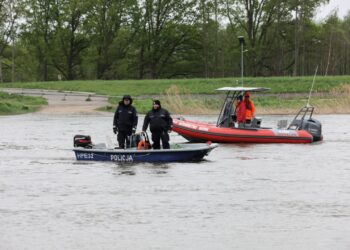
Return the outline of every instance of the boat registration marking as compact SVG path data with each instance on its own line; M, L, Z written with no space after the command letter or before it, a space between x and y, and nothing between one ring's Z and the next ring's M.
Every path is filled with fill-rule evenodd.
M94 153L77 153L77 159L93 159L94 157Z
M111 161L124 162L133 162L133 158L132 155L127 155L119 154L117 155L110 155L111 159Z
M298 135L299 134L295 131L291 130L276 130L274 131L275 135L282 136L290 136L297 137Z

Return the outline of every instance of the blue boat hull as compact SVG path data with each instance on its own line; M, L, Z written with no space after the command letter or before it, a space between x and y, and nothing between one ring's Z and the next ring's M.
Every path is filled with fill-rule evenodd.
M75 153L77 160L90 161L103 161L122 162L126 163L139 162L184 162L199 161L203 159L209 152L217 146L216 144L214 145L201 144L200 146L196 146L192 149L190 146L186 146L186 148L177 149L157 150L149 150L123 149L107 150L96 149L74 148L73 150Z

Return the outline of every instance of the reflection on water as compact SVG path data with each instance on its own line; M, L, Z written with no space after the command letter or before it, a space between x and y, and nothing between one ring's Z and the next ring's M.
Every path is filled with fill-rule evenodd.
M71 149L74 134L89 134L96 143L116 140L111 132L112 116L57 116L31 114L0 118L0 239L0 249L350 249L350 178L349 153L350 138L348 126L349 116L317 116L323 124L325 142L302 145L276 144L222 144L201 163L149 164L119 164L107 162L77 162ZM264 126L274 126L280 117L268 116L263 119ZM183 138L171 133L172 142L183 142ZM200 117L197 119L215 121L215 117ZM333 123L337 120L336 129Z

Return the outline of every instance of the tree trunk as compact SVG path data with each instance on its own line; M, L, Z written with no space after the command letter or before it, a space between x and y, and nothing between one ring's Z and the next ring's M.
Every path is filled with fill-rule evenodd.
M75 40L73 36L70 41L70 49L68 53L67 60L67 73L68 79L66 80L74 80L73 62L74 58L73 59L74 50L74 46Z
M295 13L296 11L295 18L295 25L294 42L294 61L293 72L293 76L297 76L298 74L298 69L299 51L299 27L298 16L299 12L298 11L298 7L296 7Z
M14 82L15 82L15 44L14 37L12 37L12 59L11 74L11 81Z
M2 68L2 57L0 57L0 82L3 83L3 79Z
M214 6L215 18L215 26L216 24L215 31L215 67L214 71L215 77L217 77L219 76L218 67L219 69L218 64L219 57L218 52L218 27L219 29L218 20L218 2L219 1L215 0Z
M48 64L46 58L44 61L44 81L48 81Z
M139 79L143 79L144 77L144 64L145 66L144 59L144 46L142 43L141 48L140 54L139 65Z
M331 31L330 38L330 39L328 51L327 63L325 71L325 76L327 76L330 62L331 55L332 45L332 33Z
M152 62L150 66L151 73L151 77L152 79L156 79L158 78L157 69L157 64L153 59Z

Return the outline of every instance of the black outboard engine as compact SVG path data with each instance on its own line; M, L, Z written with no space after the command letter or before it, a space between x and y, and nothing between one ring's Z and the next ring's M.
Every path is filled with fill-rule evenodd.
M321 123L318 120L311 118L307 120L292 120L294 121L290 124L291 128L291 129L295 128L299 130L304 130L308 132L313 136L313 142L320 141L323 139L322 131L322 127Z
M308 132L313 136L313 140L314 142L323 140L322 130L322 126L320 122L317 120L312 118L314 107L311 106L307 106L302 108L288 127L288 129L300 130L304 130Z
M321 123L318 120L311 118L309 120L303 121L301 129L308 131L313 137L313 141L321 141L323 138L322 131L322 127Z
M75 147L92 148L92 144L91 137L86 135L75 135L74 138L74 147Z

